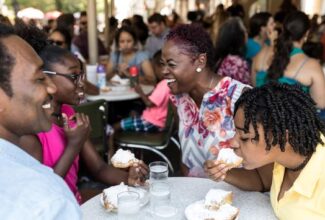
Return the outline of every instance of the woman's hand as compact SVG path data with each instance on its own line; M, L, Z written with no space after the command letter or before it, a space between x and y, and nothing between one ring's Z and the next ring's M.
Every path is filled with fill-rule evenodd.
M88 139L91 128L90 127L90 122L88 116L82 113L77 113L69 118L64 114L62 114L63 118L65 135L66 135L67 139L67 146L71 146L72 147L76 150L80 150L84 144L87 139ZM71 120L75 120L75 125L70 127L68 123L68 121L73 121Z
M138 94L142 94L143 92L142 87L139 85L141 84L135 83L133 89L134 87L134 89Z
M131 166L129 170L128 181L128 185L135 186L137 186L144 185L146 178L149 172L149 170L147 166L143 161L138 161L140 162L135 163Z
M207 174L209 178L215 181L222 181L226 178L227 172L228 171L232 168L231 167L224 163L220 161L212 160L206 160L204 164L204 169Z
M120 63L119 65L118 63L118 70L120 75L125 77L129 77L128 68L128 64L124 63Z

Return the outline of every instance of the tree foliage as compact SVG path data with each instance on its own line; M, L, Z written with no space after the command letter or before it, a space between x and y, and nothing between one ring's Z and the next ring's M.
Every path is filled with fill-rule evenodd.
M69 12L73 13L79 11L86 10L87 2L87 0L6 0L5 3L10 7L13 9L15 4L16 5L20 8L18 9L23 9L29 7L33 7L41 10L44 12L52 11L54 10L58 10L66 13Z

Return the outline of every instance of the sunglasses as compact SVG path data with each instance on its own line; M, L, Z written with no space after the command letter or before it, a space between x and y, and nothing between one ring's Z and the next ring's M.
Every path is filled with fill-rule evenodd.
M87 25L87 24L86 20L85 22L80 22L81 25Z
M52 39L48 40L51 45L62 46L65 42L64 41L50 40Z
M77 73L68 74L60 73L52 71L43 70L43 73L50 75L62 76L63 77L67 78L72 81L75 85L79 85L81 82L85 80L85 75L84 73L76 74Z

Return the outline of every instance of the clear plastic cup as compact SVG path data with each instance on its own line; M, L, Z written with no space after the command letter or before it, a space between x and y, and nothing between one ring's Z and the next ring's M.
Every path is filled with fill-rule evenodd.
M122 192L117 195L118 209L118 220L136 220L139 218L140 202L140 197L139 193L132 191L124 191L126 192Z
M167 181L168 177L168 165L166 162L160 161L156 161L149 164L150 176L149 178L150 182L161 181Z

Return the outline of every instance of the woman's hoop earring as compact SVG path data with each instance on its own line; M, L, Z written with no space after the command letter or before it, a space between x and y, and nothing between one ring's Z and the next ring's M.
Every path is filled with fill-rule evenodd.
M196 69L197 74L198 72L199 74L202 70L202 68L198 67Z

